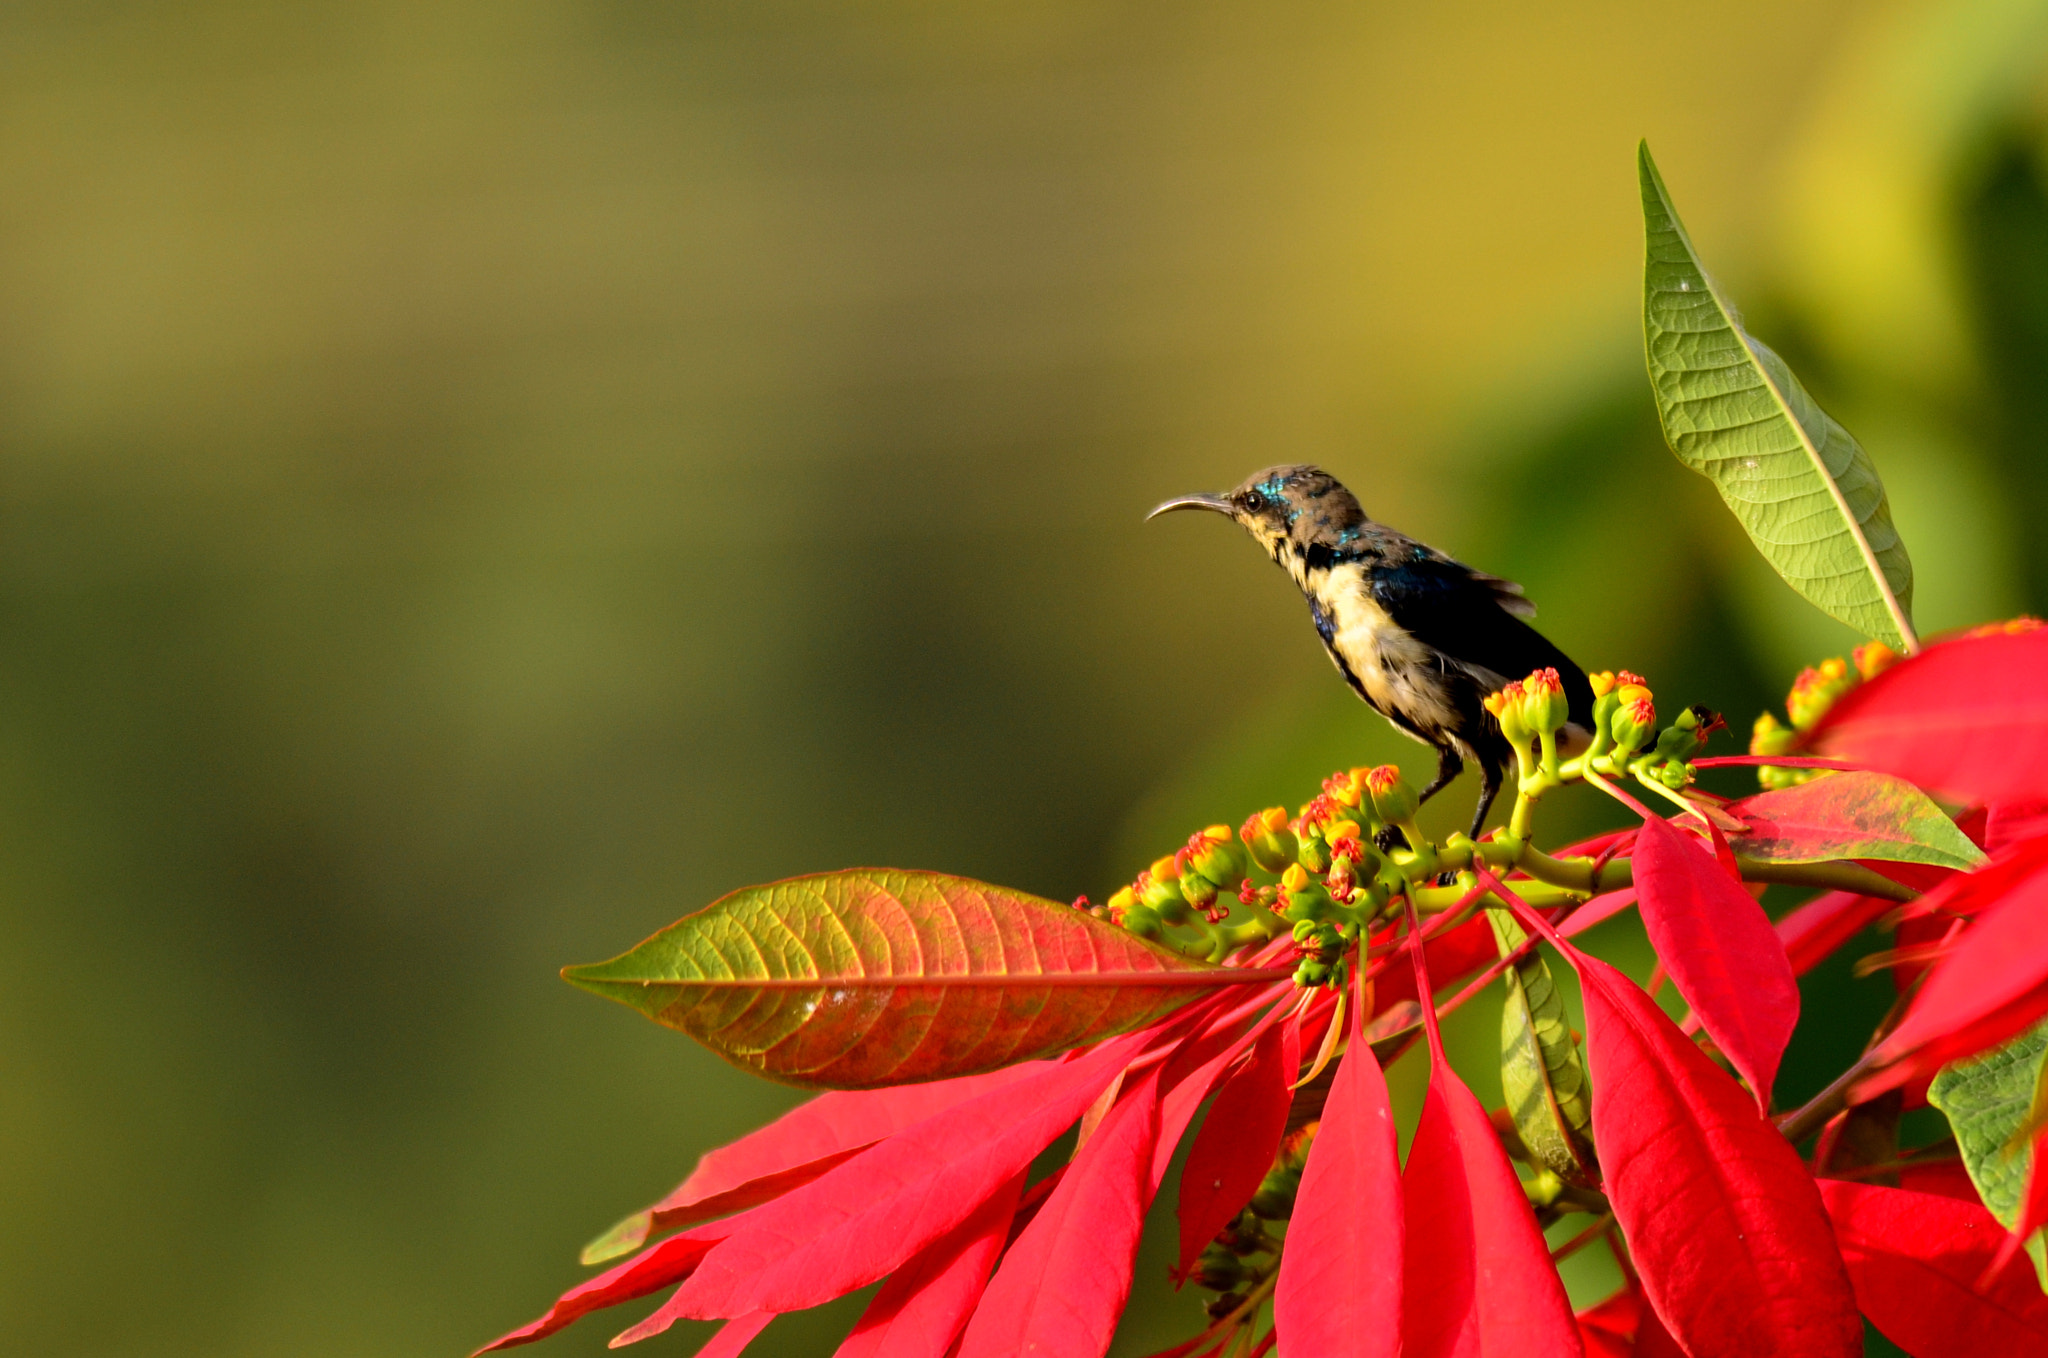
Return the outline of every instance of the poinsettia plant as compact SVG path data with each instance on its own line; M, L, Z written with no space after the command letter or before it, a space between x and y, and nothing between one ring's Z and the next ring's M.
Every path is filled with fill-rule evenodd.
M1863 1320L1920 1358L2048 1353L2048 1170L2048 796L2048 627L2021 619L1923 645L1910 624L1912 573L1870 458L1741 323L1707 276L1645 150L1640 163L1648 240L1644 319L1652 384L1670 447L1710 479L1787 582L1873 641L1798 677L1785 711L1756 721L1749 755L1707 757L1719 718L1695 706L1662 720L1647 680L1626 671L1596 675L1592 743L1566 757L1564 697L1555 671L1509 683L1486 702L1518 758L1513 811L1485 838L1425 836L1414 791L1393 766L1339 770L1303 805L1200 830L1098 906L1068 905L941 873L860 869L793 879L730 894L613 960L563 973L766 1077L827 1092L704 1159L675 1191L590 1244L584 1262L610 1265L490 1349L536 1341L599 1309L673 1289L614 1344L649 1338L684 1318L725 1320L704 1354L735 1355L775 1317L882 1283L840 1355L1103 1355L1128 1297L1143 1221L1183 1142L1175 1277L1206 1295L1206 1316L1170 1355L1848 1355L1863 1350ZM1802 1107L1778 1108L1772 1085L1801 1013L1798 978L1875 924L1894 930L1896 947L1864 963L1893 972L1899 996L1853 1064ZM1445 1057L1442 1017L1494 985L1502 987L1501 1109L1486 1109ZM1633 908L1684 1011L1681 1019L1573 938ZM1540 803L1574 786L1614 800L1625 828L1567 848L1539 847ZM1403 1163L1383 1070L1418 1046L1428 1066L1428 1096ZM1621 1290L1575 1314L1557 1263L1597 1242L1621 1265ZM1949 1118L1952 1138L1902 1151L1900 1109L1931 1103ZM1697 786L1699 769L1755 764L1763 790L1731 800ZM1818 892L1774 922L1759 900L1770 883ZM1556 965L1578 975L1583 1035L1559 994Z

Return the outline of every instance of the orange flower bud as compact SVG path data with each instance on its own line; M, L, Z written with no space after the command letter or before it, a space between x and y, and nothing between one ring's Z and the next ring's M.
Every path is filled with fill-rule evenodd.
M1887 645L1879 641L1872 641L1854 649L1852 656L1856 670L1863 681L1867 682L1886 670L1902 658Z

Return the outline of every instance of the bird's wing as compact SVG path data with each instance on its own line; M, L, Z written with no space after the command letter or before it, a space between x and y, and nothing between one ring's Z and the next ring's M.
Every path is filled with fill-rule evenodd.
M1515 587L1423 549L1407 560L1380 564L1368 577L1376 600L1397 625L1464 669L1513 681L1545 667L1557 669L1565 688L1573 721L1590 726L1592 693L1582 670L1547 639L1520 619L1534 609Z

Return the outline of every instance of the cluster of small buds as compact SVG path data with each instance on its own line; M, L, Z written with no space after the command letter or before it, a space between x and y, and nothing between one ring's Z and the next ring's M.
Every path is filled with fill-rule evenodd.
M1749 753L1764 757L1789 754L1841 697L1862 683L1874 678L1901 658L1888 645L1874 641L1855 648L1849 661L1833 656L1801 671L1784 702L1790 724L1781 723L1770 711L1761 715L1753 725ZM1766 765L1758 768L1759 781L1765 789L1777 790L1794 786L1824 775L1826 770L1797 769Z
M1242 1309L1249 1293L1267 1280L1278 1263L1280 1239L1274 1228L1292 1217L1302 1173L1318 1124L1311 1123L1284 1138L1273 1165L1243 1211L1226 1226L1202 1252L1192 1277L1203 1288L1222 1294L1208 1302L1206 1310L1212 1320L1219 1320Z
M1981 625L1968 631L1965 636L1974 638L2001 635L2019 635L2040 630L2046 625L2041 619L2025 615L2007 621ZM1874 676L1866 674L1866 678Z
M1260 868L1271 873L1279 873L1298 861L1300 841L1290 826L1284 807L1274 806L1255 813L1239 829L1239 838L1244 844L1252 861Z
M1494 716L1504 736L1517 752L1521 778L1525 785L1540 776L1555 780L1558 775L1556 734L1569 721L1569 705L1558 670L1546 667L1507 685L1482 699L1483 706Z
M1412 820L1420 798L1395 765L1341 769L1323 781L1323 790L1290 820L1284 807L1270 807L1252 814L1233 835L1228 826L1212 825L1194 835L1175 853L1157 860L1092 913L1143 937L1165 941L1168 927L1193 924L1197 917L1214 927L1225 924L1235 903L1271 928L1277 915L1293 927L1302 962L1298 978L1305 985L1341 984L1347 970L1343 960L1363 923L1403 888L1399 870L1373 842L1389 825L1399 826L1414 845L1421 837ZM1249 876L1254 869L1281 877L1276 885L1260 885Z

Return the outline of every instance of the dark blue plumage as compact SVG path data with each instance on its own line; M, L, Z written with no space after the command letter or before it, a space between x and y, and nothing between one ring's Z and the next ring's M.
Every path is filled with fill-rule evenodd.
M1422 794L1425 800L1457 776L1467 758L1480 764L1484 785L1471 831L1478 836L1512 753L1481 698L1539 669L1555 668L1563 682L1572 721L1583 731L1590 730L1593 694L1582 670L1523 619L1535 611L1518 586L1468 567L1367 517L1349 491L1318 467L1294 464L1258 472L1229 495L1190 495L1171 500L1154 510L1203 509L1224 514L1242 525L1293 578L1307 599L1315 627L1339 672L1360 696L1397 726L1438 750L1438 776Z

